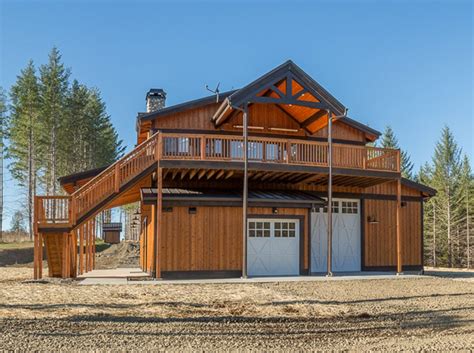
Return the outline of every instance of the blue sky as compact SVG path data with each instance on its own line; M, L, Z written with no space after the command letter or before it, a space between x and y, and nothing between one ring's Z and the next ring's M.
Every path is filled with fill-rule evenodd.
M30 58L38 65L44 63L51 48L56 45L62 53L65 64L72 69L73 77L88 85L99 88L120 136L129 148L135 143L135 113L145 110L145 93L150 88L164 88L168 95L167 106L207 95L204 85L214 86L220 81L222 90L240 87L288 59L293 60L349 108L349 116L381 131L389 123L396 132L402 147L408 151L417 168L430 157L443 125L449 125L463 150L473 159L473 8L470 1L224 1L20 1L0 0L0 85L8 89ZM19 207L18 192L7 172L6 179L6 216L10 218L13 210Z

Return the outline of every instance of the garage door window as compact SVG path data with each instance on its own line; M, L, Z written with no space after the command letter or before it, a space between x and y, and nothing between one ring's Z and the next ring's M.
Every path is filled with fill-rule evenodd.
M274 236L277 237L287 237L294 238L296 235L295 223L293 222L275 222L274 225Z
M270 222L249 222L249 237L270 237Z
M342 213L345 214L357 214L358 212L358 202L346 201L342 201Z
M335 213L339 213L339 201L332 201L332 212ZM327 213L327 207L326 205L323 209L323 212L326 213Z

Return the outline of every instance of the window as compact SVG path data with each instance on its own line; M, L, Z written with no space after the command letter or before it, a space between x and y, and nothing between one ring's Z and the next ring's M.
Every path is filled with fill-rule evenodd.
M332 201L332 212L335 213L339 213L339 201ZM327 213L327 207L326 205L323 209L323 212L326 213Z
M275 222L274 225L274 236L277 237L290 237L294 238L296 235L296 227L294 222Z
M249 237L270 237L270 222L262 222L258 221L260 222L249 222L249 226L248 229L249 233Z
M355 201L342 201L342 213L349 214L357 214L358 212L358 203Z
M266 159L270 161L273 160L281 160L280 153L279 145L277 144L271 143L267 143L265 152L266 154Z
M178 138L178 152L181 153L188 153L189 151L189 138Z

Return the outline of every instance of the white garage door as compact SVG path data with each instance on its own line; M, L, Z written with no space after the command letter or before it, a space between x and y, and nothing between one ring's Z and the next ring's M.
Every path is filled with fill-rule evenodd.
M299 246L300 242L299 225L299 220L285 219L248 219L248 272L249 276L266 276L295 275L299 275Z
M361 270L361 252L360 229L360 204L359 200L351 199L333 199L333 227L332 258L332 272L352 272ZM322 208L311 214L311 272L327 272L327 210Z

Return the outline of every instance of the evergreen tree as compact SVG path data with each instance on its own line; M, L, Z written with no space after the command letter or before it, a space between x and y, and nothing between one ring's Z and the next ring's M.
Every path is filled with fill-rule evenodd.
M106 107L100 96L99 90L94 89L90 91L86 113L88 115L90 123L89 140L90 141L88 153L90 157L89 168L95 168L111 164L121 156L122 156L125 148L122 145L122 140L119 140L118 135L111 122L110 117L106 112Z
M66 96L68 89L68 81L70 73L61 62L61 56L57 48L53 48L49 56L48 64L40 66L40 79L41 119L44 127L42 130L42 142L46 149L45 181L47 194L57 194L57 178L62 175L64 171L63 158L75 158L72 156L64 156L65 150L60 147L66 143L71 143L66 138L65 105Z
M460 249L458 265L470 268L471 264L471 237L472 217L474 209L474 202L473 198L474 186L474 179L471 168L469 159L467 155L464 155L460 172L460 183L459 188L457 191L457 198L459 202L457 209L458 212L457 217L458 228L460 229L458 242L461 246Z
M447 265L451 267L453 264L453 235L455 231L454 222L456 213L456 209L459 205L457 197L458 193L457 190L460 184L461 159L460 161L461 152L450 129L447 126L443 128L440 141L436 144L435 151L433 158L433 171L432 184L437 191L436 202L436 206L439 211L438 215L440 232L445 235L441 240L444 242L441 244L445 249L444 254Z
M4 191L3 184L3 180L4 172L3 168L4 152L4 144L6 131L7 121L8 116L7 115L7 101L5 93L2 87L0 87L0 238L1 238L3 227L3 212L4 204L3 189Z
M381 147L385 148L396 149L400 149L399 144L397 139L393 130L390 126L387 126L384 131L381 140ZM402 150L400 152L401 172L403 177L410 179L414 178L412 172L413 170L413 165L407 152Z
M89 97L89 91L87 87L74 80L70 89L66 97L65 106L65 124L63 134L64 140L62 141L63 149L63 165L61 169L63 174L66 175L85 170L90 169L90 164L88 163L89 157L87 153L86 147L89 142L91 129L89 119L86 109Z
M43 127L39 119L40 108L39 89L34 65L31 60L26 67L17 78L16 82L11 88L10 94L11 102L11 110L9 126L9 137L10 143L7 152L7 156L11 161L9 168L13 178L27 191L27 205L28 225L30 237L33 238L33 224L34 196L36 193L38 173L40 167L43 159L43 149L40 143L39 135L41 134Z

